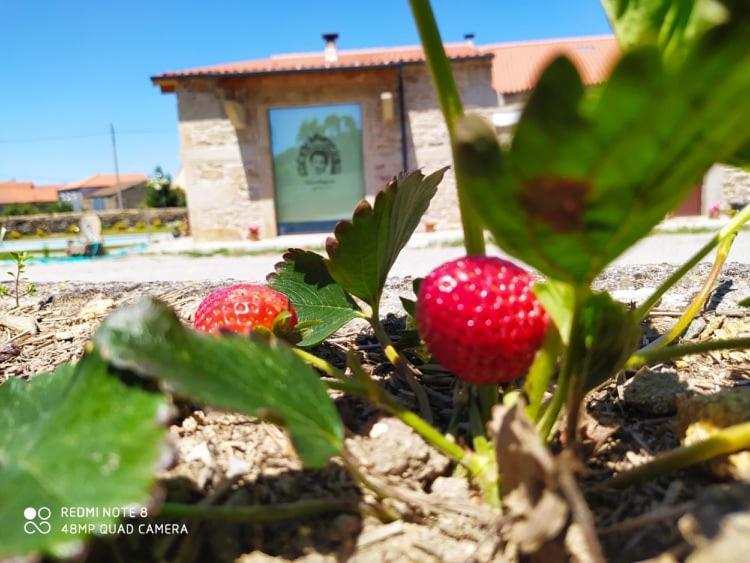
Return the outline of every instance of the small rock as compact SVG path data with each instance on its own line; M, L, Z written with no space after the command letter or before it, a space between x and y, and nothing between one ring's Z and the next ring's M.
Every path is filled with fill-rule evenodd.
M627 407L635 409L648 416L667 416L676 412L676 397L687 390L685 383L681 381L677 373L673 371L655 371L648 369L642 369L632 379L625 384L623 402Z
M683 339L687 340L691 340L697 338L702 332L705 328L707 323L702 317L697 317L691 322L683 336Z
M249 473L251 469L250 465L243 459L233 456L229 458L227 466L226 473L227 478L231 478Z
M197 461L201 462L205 465L210 465L212 461L212 456L209 450L206 442L201 442L190 451L186 454L184 459L189 462L192 461Z
M95 299L84 306L79 314L79 318L86 320L96 319L102 316L114 305L114 300L107 298L103 298L101 299Z
M59 341L71 341L75 338L75 334L69 330L64 331L59 331L54 334L54 338Z
M183 420L182 427L183 431L190 433L194 432L198 426L196 421L193 417L189 417Z
M466 500L470 498L470 493L467 479L452 477L438 477L433 482L431 487L432 493L439 496L447 499Z
M644 288L630 289L625 289L615 290L611 292L612 297L616 300L627 305L633 303L631 304L639 305L654 293L655 288L649 287L642 287Z

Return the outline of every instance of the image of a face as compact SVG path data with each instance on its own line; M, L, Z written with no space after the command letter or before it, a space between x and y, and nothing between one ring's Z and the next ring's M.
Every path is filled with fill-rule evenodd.
M312 170L316 175L321 175L327 172L328 164L328 158L326 154L322 152L314 152L310 157L310 162Z

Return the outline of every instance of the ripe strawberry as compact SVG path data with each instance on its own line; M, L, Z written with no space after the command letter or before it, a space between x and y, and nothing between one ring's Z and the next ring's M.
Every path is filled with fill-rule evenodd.
M291 315L289 324L292 328L297 322L296 314L293 307L285 295L264 285L247 283L239 283L212 292L202 300L195 314L194 327L199 332L214 334L218 334L222 329L242 334L247 334L255 328L264 327L271 330L275 320L280 313L288 310Z
M525 270L505 260L482 256L462 258L442 265L429 274L422 283L419 291L416 313L420 333L428 348L442 365L467 382L479 384L491 384L508 382L524 374L530 366L536 352L541 345L549 322L547 314L531 290L533 279Z

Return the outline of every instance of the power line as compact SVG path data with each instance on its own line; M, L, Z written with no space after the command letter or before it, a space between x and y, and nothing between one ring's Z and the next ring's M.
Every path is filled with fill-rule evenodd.
M66 140L82 138L86 138L102 136L110 136L109 132L83 133L62 135L41 137L36 137L9 139L0 139L0 144L31 143ZM118 135L147 135L176 134L175 130L169 130L164 129L160 130L132 130L118 131Z

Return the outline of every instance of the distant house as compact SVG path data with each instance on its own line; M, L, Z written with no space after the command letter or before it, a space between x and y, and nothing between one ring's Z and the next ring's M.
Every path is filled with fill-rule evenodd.
M163 73L151 78L163 93L176 93L184 180L180 182L187 194L191 231L196 239L234 239L247 237L251 226L258 227L263 237L295 232L329 230L338 219L349 217L360 198L373 198L385 183L403 170L423 169L426 173L451 163L451 153L448 135L420 45L350 50L338 49L336 34L325 34L323 48L316 52L273 55L268 58ZM614 36L609 36L475 45L471 34L462 42L445 45L466 110L491 119L502 139L509 137L533 86L546 64L562 52L574 61L587 85L604 82L620 51ZM454 177L449 170L422 221L444 229L460 225Z
M121 192L123 208L137 208L144 203L146 194L145 187L148 180L147 175L136 173L120 174L119 179L113 174L98 174L79 181L67 184L59 188L59 201L71 204L75 211L86 210L92 210L99 211L116 209L119 207L117 192Z
M0 182L0 211L11 205L33 205L54 204L58 203L58 190L63 186L57 185L35 185L31 182L25 182L9 181L7 182Z

